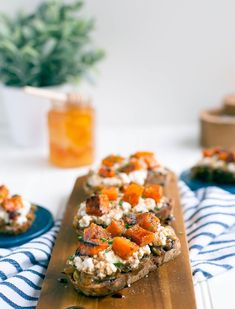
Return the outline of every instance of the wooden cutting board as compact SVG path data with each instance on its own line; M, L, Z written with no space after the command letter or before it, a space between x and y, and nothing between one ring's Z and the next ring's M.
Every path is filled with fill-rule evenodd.
M172 197L175 201L175 220L173 225L180 240L182 248L182 253L176 259L165 264L155 271L149 274L149 276L140 280L133 284L130 288L126 288L121 291L122 298L114 298L110 296L99 298L93 298L77 293L69 282L61 282L66 276L62 273L66 260L69 255L73 254L76 248L76 235L72 227L72 221L77 209L77 205L85 199L86 195L83 189L83 184L86 178L85 176L77 179L66 209L64 219L53 250L52 255L43 285L41 294L37 308L40 309L76 309L106 309L110 308L117 309L121 308L162 309L195 309L196 307L191 271L189 261L188 250L182 213L179 200L179 196L176 176L172 173L166 186L165 193L168 197Z

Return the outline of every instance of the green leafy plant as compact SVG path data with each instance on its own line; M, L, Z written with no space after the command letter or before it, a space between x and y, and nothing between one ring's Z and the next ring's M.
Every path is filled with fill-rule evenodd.
M5 15L0 15L0 81L9 86L21 87L27 85L40 87L47 86L59 85L72 80L78 81L88 75L89 70L105 55L103 51L92 47L91 37L91 33L94 29L94 20L83 18L79 14L83 5L83 1L74 1L69 4L65 4L60 1L53 0L42 3L35 12L28 14L19 13L15 18L10 18Z

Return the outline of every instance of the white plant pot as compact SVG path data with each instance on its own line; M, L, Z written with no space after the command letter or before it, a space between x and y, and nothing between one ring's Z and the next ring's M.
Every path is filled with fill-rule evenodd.
M25 94L21 88L2 86L1 89L4 106L5 111L8 122L8 126L12 140L19 146L30 147L44 147L47 143L47 114L50 107L50 103L49 100L44 99L36 97L31 95ZM59 87L49 87L46 89L60 90L62 91L63 86Z

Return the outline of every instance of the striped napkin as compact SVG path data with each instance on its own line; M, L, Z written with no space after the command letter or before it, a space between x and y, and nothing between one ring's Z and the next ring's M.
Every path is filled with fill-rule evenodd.
M235 266L235 196L216 187L211 187L193 192L182 182L180 182L181 199L189 243L190 255L194 281L195 283L212 277ZM16 308L19 309L28 309L35 308L39 297L40 291L50 257L51 252L61 221L57 221L52 229L44 235L33 240L26 244L16 248L8 249L0 249L0 309Z
M235 267L235 195L216 187L203 188L193 192L182 182L180 182L181 201L187 234L194 283L196 283L210 278L234 267Z
M60 224L60 220L58 220L50 231L35 239L25 244L15 248L5 249L0 248L0 308L3 309L13 308L22 309L30 309L36 307L42 284L50 257Z

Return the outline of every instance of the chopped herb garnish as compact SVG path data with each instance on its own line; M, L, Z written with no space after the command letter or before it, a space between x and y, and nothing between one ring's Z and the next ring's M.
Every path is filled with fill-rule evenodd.
M161 207L157 206L153 209L156 211L160 210Z
M74 258L74 256L72 255L68 257L68 260L72 261Z
M79 241L87 245L92 246L97 246L99 245L95 242L88 240L83 240L85 239L81 236L78 236Z
M122 206L123 205L123 201L121 199L119 202L119 206Z
M126 229L129 229L130 227L130 225L126 223L125 225Z
M99 239L103 242L106 242L108 240L105 238L101 238Z
M112 263L118 268L120 268L124 266L124 264L120 262L115 262L117 263Z
M110 249L106 249L105 252L106 253L110 252L112 250Z
M111 240L107 242L109 243L107 244L112 245L113 243L113 241Z

